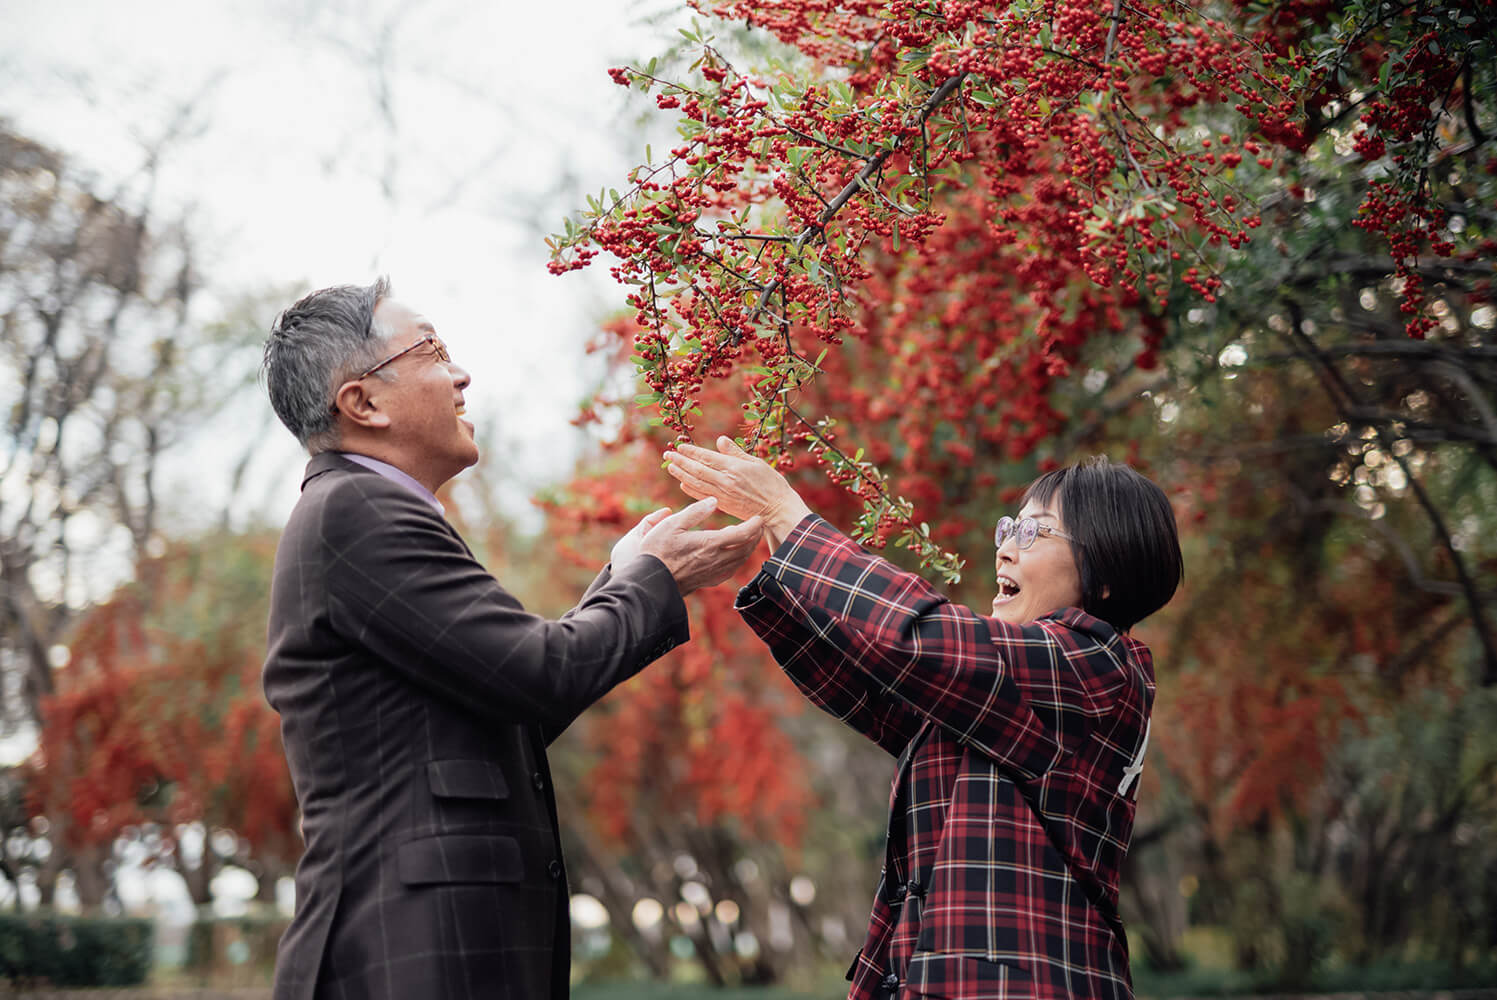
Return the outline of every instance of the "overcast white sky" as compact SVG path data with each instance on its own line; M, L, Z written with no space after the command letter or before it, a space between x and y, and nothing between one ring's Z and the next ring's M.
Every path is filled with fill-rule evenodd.
M0 42L0 117L91 165L105 187L140 167L143 142L160 137L183 106L191 106L189 133L167 150L157 200L167 211L190 211L208 254L203 271L215 292L286 286L297 291L389 273L399 296L429 316L475 380L468 402L490 460L502 460L512 509L537 486L564 475L577 454L578 434L567 422L591 383L580 349L601 317L623 302L603 268L558 278L547 274L542 238L582 201L578 192L620 183L646 141L633 122L641 106L607 78L606 68L662 51L689 16L684 10L649 26L647 16L680 7L670 0L577 0L548 4L461 0L8 0ZM259 395L197 440L176 465L178 514L221 509L213 460L258 437L270 442L236 511L279 521L293 504L303 458Z
M204 255L201 270L214 297L284 286L295 293L389 273L400 297L430 317L475 382L466 395L487 461L497 464L506 507L534 528L538 520L526 500L537 488L566 476L580 451L582 435L567 422L597 376L582 352L597 323L624 300L603 266L561 277L548 275L542 238L583 202L580 192L619 186L649 139L659 146L667 123L656 117L648 138L635 121L646 105L610 81L606 69L664 51L690 17L677 0L573 0L552 4L451 0L5 0L0 40L0 118L91 168L104 192L140 170L144 148L159 139L184 106L191 109L185 133L166 148L155 200L158 218L189 212ZM241 525L253 518L279 525L294 503L305 457L256 391L193 437L168 466L164 499L174 531L208 526L229 503ZM264 442L242 495L228 497L229 464L255 442ZM129 566L106 552L89 575L89 589L107 593ZM0 744L0 761L29 751L25 735ZM202 319L212 319L220 300L201 300Z

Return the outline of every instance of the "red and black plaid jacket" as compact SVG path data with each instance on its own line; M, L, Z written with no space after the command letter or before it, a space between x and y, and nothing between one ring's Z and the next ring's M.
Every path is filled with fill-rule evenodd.
M811 701L900 758L892 788L886 859L865 942L849 973L852 1000L917 997L1007 1000L1011 998L1132 997L1126 942L1117 912L1119 869L1128 847L1154 689L1152 658L1144 645L1074 607L1019 627L953 605L924 580L862 550L818 517L804 519L739 595L738 610Z

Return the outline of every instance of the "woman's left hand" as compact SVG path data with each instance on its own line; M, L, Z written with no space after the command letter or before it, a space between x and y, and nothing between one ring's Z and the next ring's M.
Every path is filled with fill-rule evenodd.
M716 497L721 511L740 518L762 515L774 547L811 511L781 473L762 460L744 451L730 438L722 436L717 439L717 452L689 444L679 445L677 450L665 452L668 473L678 480L683 491L693 498Z

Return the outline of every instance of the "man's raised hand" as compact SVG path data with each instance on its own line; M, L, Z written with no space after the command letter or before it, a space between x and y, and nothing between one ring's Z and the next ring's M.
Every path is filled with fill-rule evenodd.
M617 569L631 561L640 554L640 547L646 533L672 513L670 507L662 507L647 515L615 543L611 551L610 562Z
M763 522L761 517L751 517L739 524L717 530L691 530L709 517L719 506L713 497L696 502L661 520L646 531L640 543L639 553L656 556L668 567L683 596L703 587L712 586L729 578L750 556L761 538Z

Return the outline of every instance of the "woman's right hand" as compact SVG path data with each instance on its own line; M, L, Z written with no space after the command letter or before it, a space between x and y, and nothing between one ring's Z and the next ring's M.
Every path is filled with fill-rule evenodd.
M744 451L730 438L721 435L717 440L717 452L689 444L678 445L678 450L666 451L667 470L680 484L683 491L695 499L716 497L720 511L745 519L757 515L763 516L771 547L776 547L811 510L782 474L761 459Z

